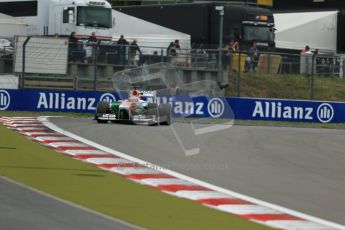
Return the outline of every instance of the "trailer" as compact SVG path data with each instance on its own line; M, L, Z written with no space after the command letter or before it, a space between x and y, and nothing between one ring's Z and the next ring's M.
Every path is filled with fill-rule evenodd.
M276 47L280 48L297 50L299 51L307 45L309 45L313 50L318 49L327 52L336 53L340 49L342 44L336 41L341 41L341 37L338 37L338 33L344 29L337 27L339 11L321 11L319 12L305 12L283 13L276 13L274 14L276 25Z
M158 55L166 55L166 49L173 40L179 40L181 50L191 50L191 40L190 35L177 31L161 26L157 24L146 21L123 13L119 11L113 10L113 15L114 15L116 24L114 29L113 40L117 41L121 35L124 35L128 42L136 40L138 44L141 48L142 53L146 55L152 55L156 53Z
M7 39L11 40L16 35L26 35L26 25L23 20L13 17L0 13L0 39Z
M106 0L19 0L0 0L0 13L22 18L24 19L27 26L27 35L52 35L56 34L68 36L72 32L76 32L76 35L81 38L85 37L89 37L92 32L96 32L96 34L99 38L110 39L112 38L114 21L111 6Z
M257 41L259 45L269 47L274 47L274 22L273 13L268 9L255 6L245 5L226 4L222 3L192 3L176 4L154 5L115 7L114 9L129 15L137 17L183 33L189 34L194 48L214 48L218 46L219 42L220 20L220 13L215 6L224 6L223 27L223 42L227 42L232 39L237 39L244 47L254 40Z

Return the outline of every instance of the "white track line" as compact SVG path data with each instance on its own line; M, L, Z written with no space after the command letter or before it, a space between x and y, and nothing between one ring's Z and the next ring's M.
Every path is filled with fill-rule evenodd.
M151 163L131 156L126 154L98 144L90 140L81 137L77 135L62 129L53 124L54 123L49 122L48 117L38 119L49 128L55 131L63 134L93 147L101 150L105 152L113 154L117 156L142 165L150 165L156 170L187 181L220 193L223 194L240 199L275 210L316 223L333 228L341 230L345 230L345 226L306 214L283 207L242 194L208 183L188 176L182 174L168 169L165 169L157 165ZM115 171L113 167L114 172L120 172L124 169L116 168ZM180 192L187 192L192 193L196 191L181 191ZM178 195L179 192L176 193L172 193ZM197 191L198 192L206 192L204 191ZM182 195L181 197L186 197Z
M202 190L196 191L187 191L182 190L172 193L171 194L179 197L188 199L193 200L209 199L226 198L233 198L233 197L226 194L215 191L206 191Z
M192 186L195 185L188 181L174 178L158 178L153 179L149 178L150 179L144 179L140 180L140 183L156 187L162 185L188 185Z
M109 153L99 150L67 150L63 152L65 153L65 154L73 156L78 155L88 154L99 155L105 155L109 154Z

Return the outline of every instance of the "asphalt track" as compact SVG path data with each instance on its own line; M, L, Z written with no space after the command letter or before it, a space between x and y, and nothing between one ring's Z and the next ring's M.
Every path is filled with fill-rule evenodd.
M0 177L0 229L5 230L20 230L24 229L45 230L74 230L78 229L89 230L99 229L106 230L111 230L115 229L120 230L132 230L139 229L126 224L104 216L100 214L98 215L89 211L61 201L35 191L32 189Z
M201 153L191 156L186 156L174 134L171 128L164 126L153 127L111 124L98 124L90 118L53 118L49 120L59 127L100 144L127 154L218 186L324 219L345 225L345 136L345 130L306 128L247 126L233 126L223 130L196 136L191 135L193 130L189 124L175 123L175 131L178 135L181 142L188 148L199 147Z

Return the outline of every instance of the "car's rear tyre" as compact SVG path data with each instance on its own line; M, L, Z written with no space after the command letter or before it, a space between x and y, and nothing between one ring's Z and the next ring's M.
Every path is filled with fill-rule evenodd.
M158 105L155 103L148 103L147 107L147 111L146 109L144 113L146 115L157 115L158 111L157 112Z
M161 104L158 109L160 122L160 125L171 125L172 121L171 114L171 105L169 104Z
M147 109L155 109L159 106L158 105L157 103L148 103L147 107L149 108Z
M100 101L97 106L96 112L97 116L104 114L111 112L110 111L109 103L105 101ZM96 118L97 122L100 123L106 123L109 121L105 120L101 120Z

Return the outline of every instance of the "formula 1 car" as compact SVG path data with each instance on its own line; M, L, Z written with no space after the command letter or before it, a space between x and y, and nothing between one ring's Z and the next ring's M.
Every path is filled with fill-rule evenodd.
M151 101L156 102L156 91L142 91L135 89L130 91L128 99L115 101L110 103L106 101L101 101L98 103L96 112L95 116L95 120L99 123L108 123L108 121L115 123L143 124L152 125L170 125L172 121L171 116L171 104L163 104L151 103L147 102L147 99L151 98Z

